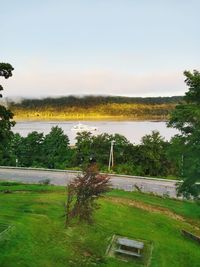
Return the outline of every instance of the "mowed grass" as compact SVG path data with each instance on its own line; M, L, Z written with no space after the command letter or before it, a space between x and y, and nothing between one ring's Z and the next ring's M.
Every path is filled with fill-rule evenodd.
M150 266L157 267L195 267L199 266L200 260L200 245L194 241L186 239L180 232L182 228L200 235L200 231L195 226L199 224L200 206L194 203L177 201L138 193L130 193L119 191L112 191L99 201L101 207L95 214L94 224L90 225L74 223L65 229L64 224L64 206L66 195L65 188L61 187L48 186L40 185L0 184L0 224L13 226L5 238L0 241L0 267L60 267L73 266L77 267L82 266L105 266L114 267L139 266L137 261L129 263L121 261L117 259L108 257L105 254L107 247L113 235L118 235L140 240L146 240L153 243L153 249L151 262ZM150 205L155 208L159 206L184 217L184 221L170 217L160 211L154 212L135 207L127 202L126 204L120 203L123 198L129 201L135 200L141 203ZM9 193L5 193L4 188L9 189Z
M155 195L136 192L127 192L120 190L112 190L112 191L108 193L108 196L114 197L118 197L131 200L140 201L147 204L152 205L157 207L166 208L175 213L182 216L186 217L187 219L194 220L195 224L198 224L200 228L200 201L199 203L191 201L182 200L182 201L174 199L159 197L161 196L155 196Z

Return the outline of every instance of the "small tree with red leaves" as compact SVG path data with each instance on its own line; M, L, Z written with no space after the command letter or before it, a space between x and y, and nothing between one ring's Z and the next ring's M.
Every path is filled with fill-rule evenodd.
M99 208L99 204L95 201L100 197L101 197L103 193L109 191L110 187L109 177L105 175L100 175L97 166L94 162L83 173L83 175L78 175L68 186L68 191L66 204L65 209L66 207L66 224L73 218L78 218L79 221L85 221L92 224L93 215L94 211Z

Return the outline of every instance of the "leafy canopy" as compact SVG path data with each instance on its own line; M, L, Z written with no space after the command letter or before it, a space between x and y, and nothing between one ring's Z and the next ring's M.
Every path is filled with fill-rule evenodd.
M13 113L3 105L0 105L0 164L3 164L7 154L7 148L12 134L11 129L12 126L14 126L14 121L12 121L13 117ZM15 69L8 63L0 63L0 76L5 77L3 78L7 79L12 76L12 71ZM3 89L3 88L0 84L0 91L4 90ZM0 94L0 99L2 96L2 94Z
M200 72L196 70L192 72L188 71L183 72L186 78L185 82L189 88L184 97L184 102L180 103L171 114L169 125L170 127L174 127L180 131L180 134L176 135L172 142L174 146L174 153L176 150L177 156L181 152L182 156L181 174L183 181L182 185L179 188L179 192L184 194L184 196L188 197L191 195L197 198L199 197L200 189L200 185L197 183L200 182Z

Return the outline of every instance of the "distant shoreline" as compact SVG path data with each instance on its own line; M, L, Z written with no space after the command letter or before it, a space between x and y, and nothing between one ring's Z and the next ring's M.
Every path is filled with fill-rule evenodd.
M32 116L14 116L14 121L18 122L27 121L71 121L115 121L143 121L162 122L167 122L168 120L168 118L164 117L165 118L161 117L155 116L154 117L150 116L134 117L124 116L105 116L91 117L92 116L75 117L71 116L73 117L68 116L64 118L65 117L59 116L52 117Z

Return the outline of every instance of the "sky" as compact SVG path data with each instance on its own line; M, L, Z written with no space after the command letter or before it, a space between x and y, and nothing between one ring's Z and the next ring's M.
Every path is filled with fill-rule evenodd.
M200 60L200 18L199 14L200 6L199 0L83 0L14 0L10 1L0 0L0 15L1 19L0 34L0 62L9 62L15 69L11 78L5 80L1 77L0 83L4 86L4 96L9 97L18 96L36 98L48 96L77 95L93 94L102 95L116 95L149 97L150 96L162 96L183 95L187 89L184 83L183 70L199 70Z

